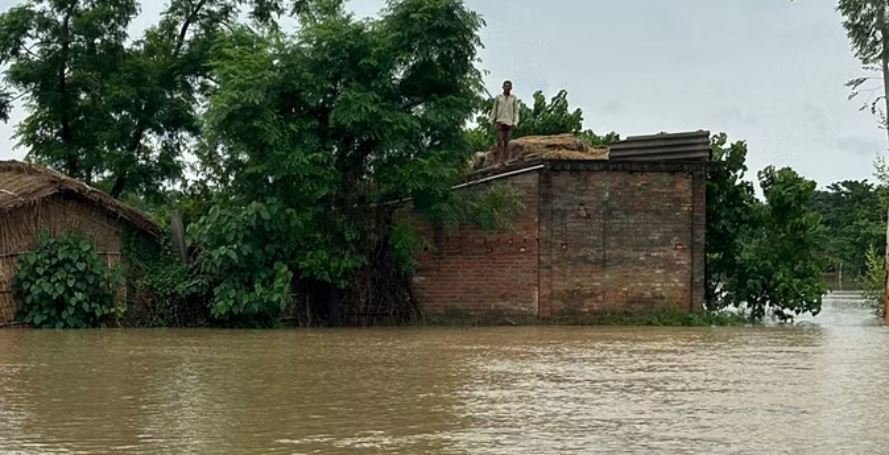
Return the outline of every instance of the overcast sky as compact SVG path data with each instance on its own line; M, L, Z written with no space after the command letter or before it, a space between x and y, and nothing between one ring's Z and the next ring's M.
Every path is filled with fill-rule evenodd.
M749 142L748 164L753 174L768 164L791 167L824 185L837 180L871 178L873 158L886 153L886 136L869 112L859 112L859 101L848 101L845 81L862 73L851 52L833 0L545 0L465 0L468 6L484 15L482 68L488 72L487 89L495 94L503 78L513 79L518 95L526 99L537 89L551 96L564 87L569 93L570 102L584 111L586 126L597 132L615 131L625 136L630 135L705 129ZM25 114L20 109L9 124L0 124L0 159L24 157L26 150L14 148L13 126ZM155 21L165 2L142 1L142 14L133 24L135 31ZM353 0L350 7L360 16L374 15L383 4L383 0ZM17 2L0 0L3 11Z

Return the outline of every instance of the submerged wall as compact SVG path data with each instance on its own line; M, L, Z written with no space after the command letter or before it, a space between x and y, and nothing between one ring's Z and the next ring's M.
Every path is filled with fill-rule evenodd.
M699 167L626 163L595 166L554 163L542 175L544 193L542 197L540 274L541 298L540 315L544 317L567 311L644 311L667 305L691 311L703 308L704 301L705 225L705 176Z
M539 212L540 206L539 183L540 177L537 172L529 172L495 181L499 184L508 184L522 191L525 210L515 221L512 230L493 232L483 231L476 227L465 225L452 232L427 226L425 234L432 247L420 259L420 264L414 279L414 291L425 313L442 313L450 308L473 312L496 310L537 316L539 304ZM457 191L483 191L496 182L490 182Z
M495 310L539 316L545 318L566 313L606 311L648 311L665 305L694 312L704 307L705 222L705 164L548 161L540 169L496 179L497 184L509 184L523 191L526 210L515 223L515 230L487 233L466 225L451 233L429 228L426 233L435 248L422 256L414 281L416 295L425 313L441 313L450 308L477 313ZM459 191L483 191L490 182Z

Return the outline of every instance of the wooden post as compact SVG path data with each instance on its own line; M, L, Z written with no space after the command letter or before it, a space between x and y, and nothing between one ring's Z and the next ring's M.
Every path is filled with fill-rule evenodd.
M187 246L185 238L185 230L181 213L177 208L171 214L171 233L173 245L178 253L183 264L188 264L188 255Z
M889 324L889 211L887 211L887 229L886 234L887 246L885 260L884 264L886 269L886 276L884 284L884 293L883 298L884 302L884 317L887 324Z

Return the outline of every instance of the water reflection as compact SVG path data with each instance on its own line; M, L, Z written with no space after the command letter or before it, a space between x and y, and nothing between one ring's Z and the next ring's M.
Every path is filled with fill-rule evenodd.
M244 332L204 330L106 331L59 332L0 331L0 451L40 452L209 453L275 452L280 453L578 453L623 451L644 452L880 452L889 442L881 423L886 416L889 375L889 332L853 299L835 296L827 301L824 314L797 327L675 329L644 328L572 328L412 329Z

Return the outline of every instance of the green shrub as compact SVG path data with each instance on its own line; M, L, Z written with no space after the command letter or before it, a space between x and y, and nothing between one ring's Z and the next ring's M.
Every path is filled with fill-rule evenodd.
M115 313L114 290L119 281L116 270L111 270L102 260L91 243L76 234L69 233L59 237L42 236L34 250L21 256L17 264L17 271L13 284L13 293L19 305L18 320L39 328L81 328L98 326L110 315Z
M448 199L424 209L425 213L433 223L444 228L449 231L454 231L464 224L469 224L478 227L484 231L505 230L513 230L515 221L526 208L523 201L524 191L508 184L493 184L485 189L468 189L460 191L459 196Z
M197 273L195 269L183 263L176 258L166 254L161 256L134 281L134 288L138 290L147 301L139 325L151 327L190 327L203 325L207 318L207 285L206 278Z
M277 201L255 201L242 208L212 208L207 215L189 227L190 240L201 250L195 265L198 274L207 277L206 285L209 290L209 315L211 323L228 327L268 327L277 326L284 311L291 301L293 270L300 269L302 276L328 282L335 282L352 273L361 264L355 260L356 255L335 242L310 246L288 238L300 224L300 214L286 208ZM311 250L301 250L297 246L305 246Z
M224 281L217 285L213 291L213 298L210 310L210 315L215 322L229 327L272 327L279 325L281 316L291 300L291 283L294 276L283 263L276 263L272 271L259 270L248 278L252 280L252 289L248 288L243 282L231 281Z

